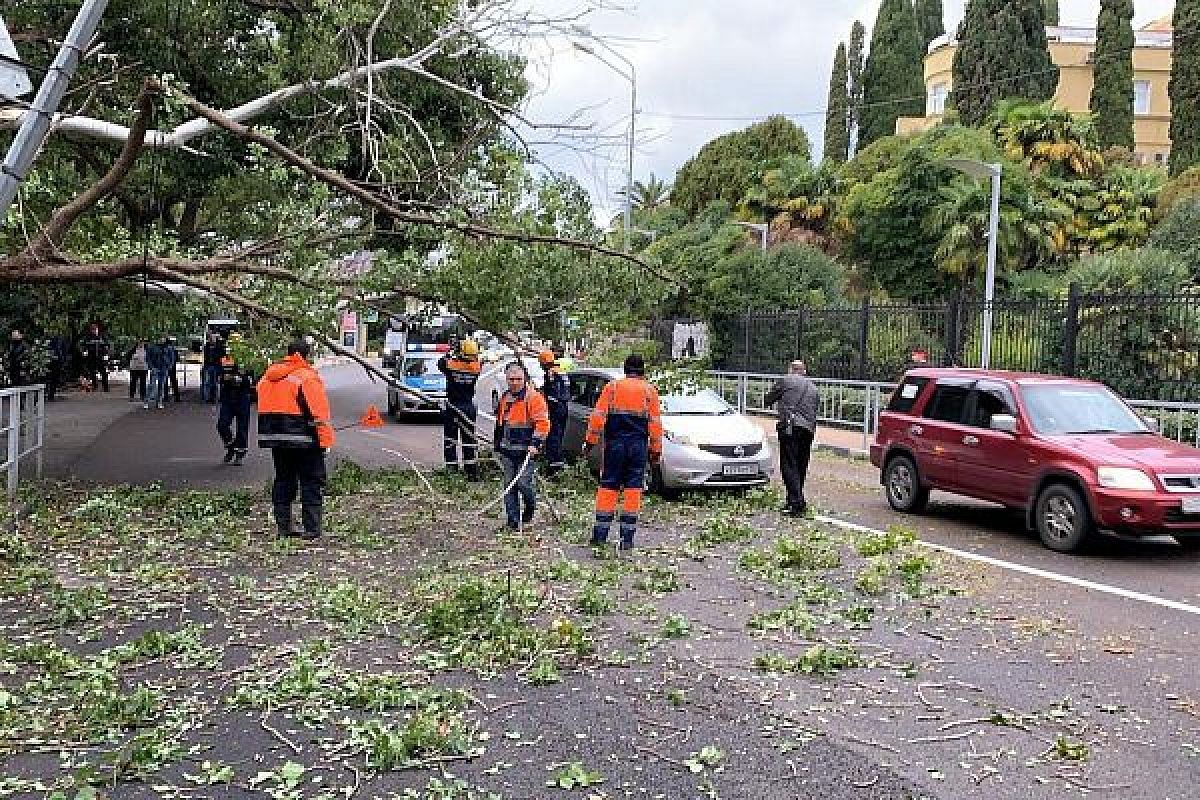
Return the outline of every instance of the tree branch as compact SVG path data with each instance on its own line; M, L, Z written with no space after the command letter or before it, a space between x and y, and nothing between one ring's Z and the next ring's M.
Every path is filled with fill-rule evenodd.
M452 230L467 235L490 239L554 245L609 256L630 262L648 271L674 286L682 286L677 279L654 267L636 255L591 242L528 232L504 230L462 221L438 217L432 214L406 210L398 207L362 188L339 173L321 167L274 139L239 123L225 114L209 107L190 97L179 95L183 103L199 116L245 140L260 145L285 162L355 199L363 205L400 222Z
M107 173L98 181L55 212L43 230L30 245L29 249L35 255L44 257L54 252L77 220L120 186L134 166L142 150L153 109L153 89L149 80L143 87L136 103L137 110L127 139L117 159Z

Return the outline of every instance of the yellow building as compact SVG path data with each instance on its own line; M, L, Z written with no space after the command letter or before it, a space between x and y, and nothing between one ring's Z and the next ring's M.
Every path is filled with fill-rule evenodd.
M1135 152L1140 161L1166 164L1170 151L1170 103L1168 90L1171 68L1173 36L1171 18L1167 17L1137 31L1134 54L1135 120ZM1055 101L1058 106L1072 112L1083 113L1090 109L1096 41L1096 31L1090 28L1047 27L1051 58L1061 71ZM897 122L897 134L908 134L926 131L941 121L946 111L953 85L953 61L958 43L947 35L931 42L924 64L927 104L926 117L902 117Z

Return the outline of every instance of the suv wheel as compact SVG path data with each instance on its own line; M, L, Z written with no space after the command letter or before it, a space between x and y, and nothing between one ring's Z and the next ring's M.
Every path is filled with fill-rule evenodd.
M910 457L899 454L888 461L884 474L884 485L889 504L894 510L904 513L921 513L926 506L929 498L929 490L922 487L916 465Z
M1062 483L1048 485L1039 495L1035 507L1035 525L1042 542L1047 547L1058 552L1068 553L1077 551L1082 548L1092 534L1092 523L1086 502L1078 490L1071 486Z

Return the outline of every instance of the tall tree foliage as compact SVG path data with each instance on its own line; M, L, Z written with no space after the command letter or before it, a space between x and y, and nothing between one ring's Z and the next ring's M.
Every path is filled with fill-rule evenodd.
M1061 20L1059 0L1043 0L1043 5L1046 25L1053 26L1058 26Z
M831 74L826 113L824 144L824 159L832 163L843 163L848 158L850 141L849 120L848 72L846 46L840 42L836 51Z
M883 0L874 27L863 77L864 95L860 119L859 146L864 147L882 138L895 134L897 118L904 116L922 116L924 112L923 52L915 15L909 0Z
M723 201L732 206L741 201L747 190L762 172L775 166L786 156L799 156L807 160L811 158L811 146L805 131L783 116L774 116L743 130L724 135L708 143L679 170L671 194L671 202L693 216L717 201Z
M1133 54L1135 39L1132 23L1134 12L1134 0L1101 0L1097 29L1096 57L1094 71L1095 80L1091 97L1090 107L1095 118L1097 134L1102 147L1124 147L1130 149L1134 148L1134 109Z
M1169 91L1172 109L1171 131L1172 145L1170 168L1172 175L1179 175L1191 166L1200 166L1200 0L1176 0L1173 19L1174 37L1174 51Z
M865 28L861 21L855 19L852 28L847 57L848 61L849 97L848 129L852 151L857 149L858 128L864 92L863 79L865 56Z
M935 39L945 34L944 11L942 0L915 0L914 9L917 19L918 28L924 48L927 52L929 44Z
M966 125L980 125L1002 99L1021 98L1035 102L1052 98L1058 83L1059 72L1050 55L1045 28L1045 12L1041 0L970 0L958 34L959 44L953 62L954 104Z

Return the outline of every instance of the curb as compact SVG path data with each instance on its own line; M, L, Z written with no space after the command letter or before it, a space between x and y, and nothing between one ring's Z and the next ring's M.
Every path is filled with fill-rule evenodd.
M814 445L814 450L828 453L841 457L859 461L869 461L869 453L865 451L848 447L815 442Z

